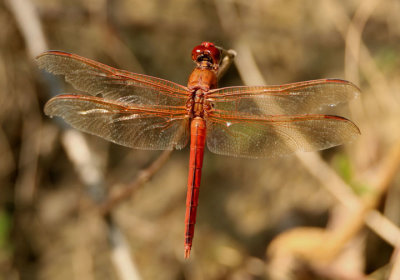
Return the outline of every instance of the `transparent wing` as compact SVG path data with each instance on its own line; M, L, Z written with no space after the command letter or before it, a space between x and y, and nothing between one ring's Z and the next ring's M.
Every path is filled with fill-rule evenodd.
M189 93L186 87L161 79L117 69L89 59L80 56L59 51L49 51L39 55L36 59L39 67L51 73L56 74L64 75L66 80L76 88L94 96L102 97L107 100L112 100L129 104L171 105L176 106L184 105L188 97Z
M144 107L132 105L130 106L116 102L112 102L96 97L80 95L60 95L46 102L45 109L46 115L63 117L62 118L73 127L88 133L96 135L115 143L129 147L140 149L162 150L181 149L188 143L188 119L185 114L186 112L184 107L161 106Z
M213 104L213 108L217 111L231 115L236 115L249 114L257 116L290 114L288 115L315 113L322 107L327 106L332 106L341 103L347 102L359 95L360 89L350 82L336 79L322 79L275 86L233 87L211 90L206 98Z
M219 154L239 157L252 158L270 157L289 154L298 151L312 151L324 149L345 143L354 139L360 132L357 126L349 120L341 117L326 115L280 115L264 117L244 116L240 117L234 116L220 115L213 113L207 119L207 145L210 151Z

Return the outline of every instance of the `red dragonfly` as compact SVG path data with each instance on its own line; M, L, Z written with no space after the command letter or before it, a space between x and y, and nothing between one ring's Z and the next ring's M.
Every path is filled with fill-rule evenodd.
M185 221L185 258L189 257L193 240L205 143L209 150L217 154L248 158L256 158L283 155L299 151L312 151L324 149L342 144L355 138L360 132L357 126L349 120L338 116L309 113L325 106L330 106L349 101L359 94L359 88L350 82L337 79L324 79L272 86L241 86L217 88L217 77L224 50L209 42L203 42L192 50L192 59L196 64L186 87L163 79L116 69L80 56L59 51L49 51L37 56L38 66L52 73L64 75L66 80L79 90L84 91L85 95L66 94L57 96L48 101L44 109L46 115L61 117L72 126L83 131L96 135L115 143L137 149L162 150L183 149L190 139L190 156Z

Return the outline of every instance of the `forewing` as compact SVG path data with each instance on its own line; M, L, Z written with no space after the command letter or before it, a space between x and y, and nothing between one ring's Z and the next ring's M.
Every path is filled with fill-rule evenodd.
M213 90L207 95L207 99L213 104L213 108L217 111L231 115L245 115L249 114L257 116L291 114L291 115L300 114L306 114L318 112L321 107L328 106L332 106L349 101L357 96L360 92L359 88L350 82L336 79L323 79L275 86L235 87L231 87Z
M281 115L265 117L244 116L240 118L231 116L232 117L225 116L223 117L212 114L207 120L207 145L210 151L218 154L248 158L254 158L271 157L290 154L297 151L314 151L329 148L353 140L360 132L356 125L349 120L341 117L326 115L295 115L291 116Z
M188 143L188 120L185 114L186 112L184 108L165 106L143 107L131 105L132 106L126 106L117 102L112 102L96 97L77 95L60 95L46 102L45 109L46 115L63 117L62 118L73 127L85 132L96 135L115 143L129 147L140 149L161 150L181 149Z
M80 56L59 51L49 51L39 55L36 59L39 67L51 73L55 74L64 75L66 80L76 88L94 96L102 97L107 100L112 100L129 104L169 105L179 106L185 104L189 94L186 87L161 79L117 69L89 59Z

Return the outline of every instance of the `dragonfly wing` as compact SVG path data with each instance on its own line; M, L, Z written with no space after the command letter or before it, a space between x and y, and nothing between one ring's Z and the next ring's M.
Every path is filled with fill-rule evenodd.
M54 74L64 75L66 80L73 85L76 89L81 90L91 95L101 97L108 100L113 100L130 104L177 105L184 105L188 97L188 92L186 87L161 79L145 75L138 74L116 69L106 65L77 55L59 51L48 51L38 56L36 60L40 68Z
M167 106L150 107L130 106L126 106L117 102L112 102L96 97L80 95L60 95L49 100L45 106L45 114L51 116L57 116L61 117L73 127L88 133L96 135L115 143L129 147L140 149L161 150L165 150L180 149L186 146L188 139L188 120L185 114L185 109Z
M305 114L318 112L323 106L332 106L349 101L359 95L360 91L359 88L350 82L337 79L323 79L275 86L233 87L211 90L207 97L215 109L224 112L231 114L250 114L258 116L292 114Z
M243 116L241 118L235 117L222 117L212 114L207 120L207 145L209 150L217 154L248 158L258 158L285 155L298 151L314 151L324 149L345 143L354 139L360 132L357 126L349 120L341 117L326 115L281 115L265 117Z

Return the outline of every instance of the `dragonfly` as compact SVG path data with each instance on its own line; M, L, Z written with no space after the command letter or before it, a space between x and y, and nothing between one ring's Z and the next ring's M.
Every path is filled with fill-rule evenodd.
M85 94L62 94L51 99L45 104L44 111L46 115L61 117L74 128L98 136L115 143L136 149L153 150L165 150L182 149L190 142L189 170L186 202L185 225L184 257L189 258L193 241L205 144L212 153L243 158L259 158L286 155L299 151L315 151L325 149L352 141L360 134L359 128L350 120L340 116L320 114L321 109L350 101L361 93L359 88L349 81L337 79L322 79L271 86L238 86L218 88L217 83L218 74L222 71L221 62L226 55L226 51L210 42L203 42L192 50L191 56L196 65L189 78L186 86L155 77L117 69L81 56L60 51L47 51L36 58L39 67L56 75L63 75L66 81Z

